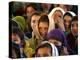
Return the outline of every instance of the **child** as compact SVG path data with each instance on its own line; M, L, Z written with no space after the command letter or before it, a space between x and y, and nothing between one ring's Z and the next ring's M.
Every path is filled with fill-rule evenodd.
M26 41L26 44L24 50L26 54L28 57L32 57L32 56L35 52L35 50L40 43L45 39L48 32L48 26L49 28L48 24L49 26L49 20L47 15L42 15L39 20L38 22L39 23L33 26L34 27L33 30L32 34L32 38L30 38L30 39ZM28 54L29 50L31 52ZM30 50L27 49L29 48ZM28 51L28 52L27 53L27 51ZM31 53L31 54L30 55L30 53Z
M49 27L49 31L51 31L53 29L59 28L60 30L65 31L65 29L63 21L63 16L65 12L64 11L64 10L59 7L54 8L51 12L50 12L48 16L49 16L50 23Z
M63 17L64 21L65 29L65 35L67 35L70 31L71 26L70 28L70 26L72 18L76 15L75 13L71 11L67 11L64 15Z
M49 24L49 20L47 15L45 15L41 17L38 22L38 30L40 34L43 39L47 39L46 38L48 32Z
M27 21L33 13L37 10L36 5L34 3L30 3L26 5L25 9L25 13L27 17Z
M38 22L39 19L41 14L40 12L36 12L31 15L28 25L29 24L28 28L29 30L29 32L26 32L25 35L29 37L30 39L32 34L31 33L36 30L36 29Z
M54 56L58 56L58 51L56 47L54 46L56 45L52 45L54 44L47 42L49 41L45 41L41 43L39 47L38 45L38 48L36 50L35 57L43 57Z
M23 41L22 41L20 36L23 36L19 33L21 33L21 30L17 27L12 27L12 31L11 40L12 38L11 42L12 54L12 58L22 58L26 56L24 56L23 47L23 43L24 45Z
M69 49L70 49L74 52L72 53L71 54L71 55L78 54L78 16L74 16L71 22L71 32L67 35L67 39L69 47Z

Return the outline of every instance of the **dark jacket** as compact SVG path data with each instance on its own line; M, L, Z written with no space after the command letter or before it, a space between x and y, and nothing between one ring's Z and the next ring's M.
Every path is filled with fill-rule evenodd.
M67 36L68 48L72 50L70 51L74 52L70 54L73 55L71 54L75 55L73 54L78 54L78 45L77 41L78 43L77 38L79 36L73 36L72 32L71 34L70 32Z

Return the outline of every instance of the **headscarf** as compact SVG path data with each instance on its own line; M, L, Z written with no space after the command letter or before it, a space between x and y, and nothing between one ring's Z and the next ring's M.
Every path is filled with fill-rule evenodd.
M48 33L49 32L53 29L55 29L55 25L54 20L52 17L56 10L60 10L63 14L63 16L65 12L64 11L64 10L59 7L55 7L57 8L53 8L53 9L49 14L48 16L50 21L48 22L50 22L49 27Z
M18 24L22 31L24 31L26 26L25 20L24 17L20 16L17 16L12 19L12 20L16 22Z
M58 54L59 56L58 51L55 45L47 41L43 41L40 45L41 46L47 43L52 47L52 54L51 52L52 56L58 56Z
M65 36L63 32L59 29L55 29L51 30L48 34L47 37L48 41L50 39L54 39L61 42L62 44L62 46L67 46L67 44Z

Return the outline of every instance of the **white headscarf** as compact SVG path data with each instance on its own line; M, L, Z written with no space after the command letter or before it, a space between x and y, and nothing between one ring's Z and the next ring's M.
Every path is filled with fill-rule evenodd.
M55 29L54 18L53 20L52 16L56 10L60 10L63 14L64 16L64 12L65 13L63 9L59 7L55 7L57 8L53 8L53 10L48 14L49 20L49 28L48 32L49 32L53 29Z
M73 17L77 15L75 13L71 11L66 11L69 12Z
M59 56L59 54L57 49L55 45L47 41L45 41L40 44L50 43L49 44L51 45L52 49L52 56Z

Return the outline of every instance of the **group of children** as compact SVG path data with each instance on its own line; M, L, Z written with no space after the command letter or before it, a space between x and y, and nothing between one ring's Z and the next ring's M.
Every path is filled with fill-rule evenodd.
M33 3L35 4L28 3L26 7L25 8L25 13L26 17L21 15L18 14L21 14L18 10L16 15L18 16L12 16L12 18L10 18L9 22L11 26L10 39L10 43L9 41L10 45L9 44L10 48L10 53L11 51L10 56L12 58L22 58L37 57L41 57L56 56L73 55L79 54L78 53L78 18L77 13L76 15L73 11L67 10L69 9L69 5L67 9L67 5L61 5L63 4L58 5L58 4L56 5L55 3L54 8L52 4L45 4L45 3L38 5L40 4Z

